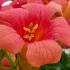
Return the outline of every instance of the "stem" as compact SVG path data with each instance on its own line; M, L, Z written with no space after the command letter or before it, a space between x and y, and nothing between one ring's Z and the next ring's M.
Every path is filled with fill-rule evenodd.
M30 65L26 59L26 54L28 47L26 43L19 54L19 58L20 56L19 61L19 70L40 70L37 68L35 68Z
M32 67L25 58L24 62L20 57L19 65L19 69L22 70L39 70L39 68Z
M17 66L16 70L20 70L18 66Z

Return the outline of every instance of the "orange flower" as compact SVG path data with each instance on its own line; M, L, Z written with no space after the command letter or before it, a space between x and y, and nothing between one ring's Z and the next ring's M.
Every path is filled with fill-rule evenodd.
M65 45L70 46L70 27L67 22L63 17L59 17L52 19L52 17L56 12L51 11L51 8L49 8L42 4L30 3L25 5L24 5L20 8L11 9L6 11L0 12L0 28L1 32L0 37L1 35L0 43L0 47L14 53L16 53L20 51L23 45L25 47L24 45L26 44L28 47L26 54L25 54L27 59L29 62L31 64L36 67L40 67L42 65L47 64L51 64L59 62L61 57L62 51L62 47L61 49L60 43ZM24 48L23 51L25 51Z

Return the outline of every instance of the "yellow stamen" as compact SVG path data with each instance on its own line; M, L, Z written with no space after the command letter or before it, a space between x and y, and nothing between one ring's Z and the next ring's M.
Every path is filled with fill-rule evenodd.
M24 30L30 33L31 31L29 28L25 27L24 26Z
M24 38L30 41L31 41L34 36L34 34L29 34L31 35L28 34L23 36L25 37Z
M29 25L29 28L32 29L34 25L33 25L32 21Z
M30 23L28 28L26 27L22 28L27 32L29 33L25 35L24 34L24 38L30 41L35 37L33 33L35 32L38 27L38 24L34 25L32 24L34 23Z
M38 24L37 24L33 27L32 32L36 32L34 31L38 28Z

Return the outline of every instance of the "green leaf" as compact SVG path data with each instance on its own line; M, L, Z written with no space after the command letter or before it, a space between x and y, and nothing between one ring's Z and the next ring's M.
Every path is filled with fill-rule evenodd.
M11 56L9 52L8 53L6 50L5 55L11 65L13 64L13 61Z
M50 65L45 65L40 68L40 70L61 70L62 69L60 64L48 64Z
M64 67L67 63L68 59L67 55L63 50L62 57L60 62Z
M19 63L19 55L17 53L16 57L16 61L13 63L12 68L16 68Z

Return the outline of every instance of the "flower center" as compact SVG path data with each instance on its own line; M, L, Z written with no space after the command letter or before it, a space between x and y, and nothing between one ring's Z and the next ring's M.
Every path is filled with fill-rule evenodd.
M34 39L35 35L35 31L37 30L38 26L38 24L35 24L35 25L32 23L31 23L27 26L29 27L25 27L23 28L26 33L24 34L23 38L29 41L32 41Z

